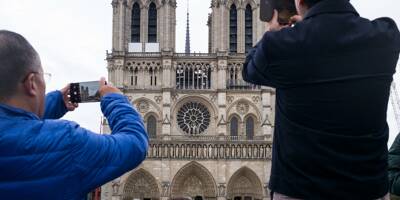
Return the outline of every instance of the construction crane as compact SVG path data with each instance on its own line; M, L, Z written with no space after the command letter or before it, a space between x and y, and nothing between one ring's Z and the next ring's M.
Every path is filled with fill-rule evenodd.
M398 133L400 129L400 98L399 93L397 89L396 82L396 73L393 77L393 81L391 85L390 95L390 99L394 114L396 122ZM396 70L396 72L398 68L399 70L400 65L400 61L397 65Z
M391 101L392 106L395 117L397 128L399 131L400 129L400 99L395 80L393 80L391 87L390 101Z

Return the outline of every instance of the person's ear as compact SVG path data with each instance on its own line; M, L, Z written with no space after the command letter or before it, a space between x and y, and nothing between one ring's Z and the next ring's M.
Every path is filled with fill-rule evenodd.
M33 73L30 73L27 77L23 83L23 89L25 94L29 96L34 96L38 95L38 90L37 79L36 81L37 76Z
M299 0L299 5L302 7L307 7L308 9L307 3L306 5L305 0Z

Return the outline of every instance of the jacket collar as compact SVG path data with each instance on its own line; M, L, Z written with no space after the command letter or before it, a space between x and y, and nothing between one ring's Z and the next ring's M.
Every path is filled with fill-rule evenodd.
M3 104L0 103L0 117L14 117L18 118L29 119L40 120L40 119L36 114L26 111L22 109Z
M355 9L350 3L349 0L323 0L312 7L306 14L304 18L305 19L307 19L315 16L320 14L331 13L353 13L358 16L360 16L359 15Z

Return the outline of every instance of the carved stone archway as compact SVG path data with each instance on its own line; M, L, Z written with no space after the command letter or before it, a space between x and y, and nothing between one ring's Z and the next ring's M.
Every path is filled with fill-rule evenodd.
M263 188L261 182L258 177L252 170L247 167L243 167L233 174L228 183L227 190L227 199L230 200L261 200L263 196Z
M196 162L191 162L178 171L173 180L171 190L171 195L172 199L188 198L189 197L193 199L200 199L200 196L204 200L215 200L217 196L216 189L216 185L214 179L209 171L205 167L200 164Z
M157 182L156 180L150 173L143 169L139 169L131 174L128 178L125 184L123 191L123 200L131 200L135 199L146 200L156 200L160 199L160 194Z

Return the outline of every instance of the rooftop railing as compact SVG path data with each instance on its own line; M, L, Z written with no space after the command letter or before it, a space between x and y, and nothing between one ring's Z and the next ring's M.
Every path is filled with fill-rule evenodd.
M227 89L232 90L254 90L261 89L261 86L259 85L255 85L247 82L243 80L236 80L228 79L227 82Z
M263 135L259 136L259 135L251 137L245 136L244 135L240 136L227 136L223 135L219 136L211 135L159 135L155 137L150 137L151 142L152 141L190 141L211 142L224 142L228 141L237 142L261 141L270 141L271 139L271 135Z

